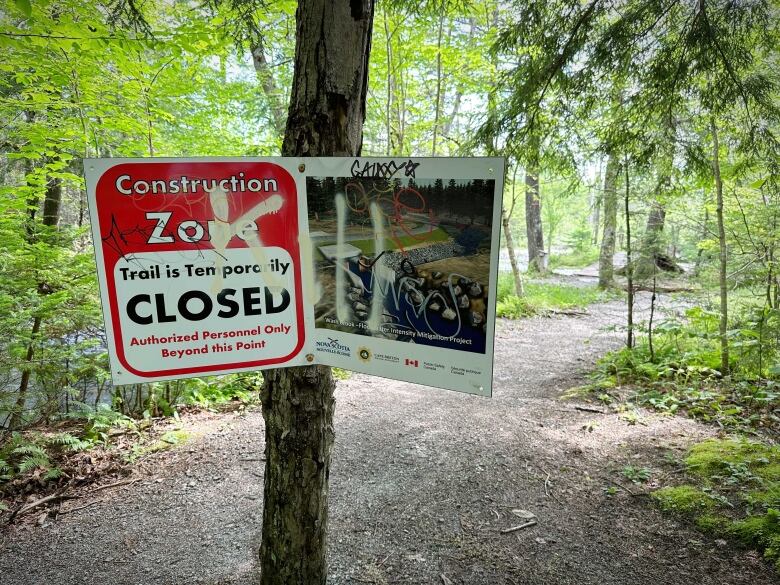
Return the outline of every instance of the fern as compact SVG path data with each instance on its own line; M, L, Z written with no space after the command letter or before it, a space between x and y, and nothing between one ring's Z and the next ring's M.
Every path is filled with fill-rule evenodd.
M13 469L9 463L3 459L0 459L0 481L4 481L9 479L12 477Z
M20 445L13 449L12 453L15 455L29 456L35 456L42 457L48 459L48 455L44 449L40 446L34 443L25 443Z
M80 451L88 448L92 445L90 441L80 439L68 433L59 433L48 438L47 443L53 445L61 446L71 451Z
M62 470L54 465L44 474L43 479L48 480L58 479L62 474Z
M19 473L23 474L38 468L45 469L51 469L51 462L46 454L44 452L43 455L36 454L27 456L22 460L18 466Z

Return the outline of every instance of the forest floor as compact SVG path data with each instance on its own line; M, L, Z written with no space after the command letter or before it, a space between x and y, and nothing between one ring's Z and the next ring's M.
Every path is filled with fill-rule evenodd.
M493 399L487 399L361 375L340 382L337 388L336 441L331 472L329 558L331 584L391 583L545 585L577 584L717 585L778 583L777 574L754 553L708 537L658 510L645 493L676 472L674 462L690 444L716 434L718 429L687 419L641 411L638 422L592 404L560 400L562 393L580 384L597 358L621 344L625 304L615 301L591 306L585 315L545 317L498 323ZM185 415L181 422L192 438L188 442L141 459L130 477L138 482L102 491L63 504L62 509L76 510L53 521L22 523L0 531L0 584L252 584L262 516L263 422L258 409L242 413ZM632 484L621 471L630 466L652 470L648 483ZM537 524L510 532L502 532L526 523L526 511L536 516ZM639 295L640 310L645 312L650 298Z

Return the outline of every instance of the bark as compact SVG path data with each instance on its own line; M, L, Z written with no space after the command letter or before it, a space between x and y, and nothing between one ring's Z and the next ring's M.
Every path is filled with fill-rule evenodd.
M616 184L619 171L619 164L615 156L609 156L606 168L603 196L604 228L600 250L599 269L599 288L608 288L613 285L614 277L614 260L617 220L617 193Z
M516 295L520 297L524 296L524 289L522 279L515 252L514 242L511 231L509 219L509 216L504 208L502 206L502 221L505 239L505 243L507 248L515 286Z
M285 128L285 113L280 91L276 84L271 68L266 57L264 40L261 34L258 33L252 44L251 51L255 72L268 102L272 125L278 137L283 135Z
M296 13L297 24L295 65L291 98L282 150L285 156L355 156L360 154L362 143L362 131L366 108L365 102L368 78L368 63L374 7L374 0L336 0L329 2L322 0L301 0Z
M526 225L528 257L528 270L545 273L547 264L544 243L539 182L539 144L538 137L531 136L530 155L526 169L525 180Z
M728 325L728 301L727 278L727 250L725 228L723 213L723 190L719 159L719 143L717 127L714 115L711 115L710 120L713 154L712 167L716 193L716 211L719 245L719 277L720 299L720 311L719 334L721 350L721 373L725 376L729 374L730 366L729 361L729 344L727 335Z
M538 174L538 167L534 166L526 170L525 178L526 192L526 222L528 246L528 264L529 270L542 273L546 271L546 254L544 244Z
M625 182L624 213L626 233L626 247L627 261L626 266L627 288L627 337L626 344L629 349L633 348L634 344L634 326L633 322L634 304L634 285L632 255L631 226L630 211L630 189L628 160L624 166Z
M441 53L443 30L445 15L443 11L439 21L437 41L437 52L436 63L437 79L436 86L435 109L431 156L436 156L437 150L437 142L442 104L442 57Z
M260 557L262 585L322 584L326 582L326 553L328 480L333 439L334 383L330 367L309 366L266 371L262 397L266 446L263 529ZM374 0L300 0L296 14L296 51L293 84L282 153L286 156L359 156L361 148L368 75L368 64L374 9Z

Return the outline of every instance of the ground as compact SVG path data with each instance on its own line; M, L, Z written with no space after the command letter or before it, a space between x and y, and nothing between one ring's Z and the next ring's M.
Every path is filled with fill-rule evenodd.
M621 343L623 333L608 328L623 323L625 306L618 301L592 306L587 315L500 322L497 331L494 396L488 399L360 375L339 383L337 390L336 439L331 473L329 563L331 584L391 583L545 585L629 584L636 585L760 585L779 582L777 574L754 553L714 540L659 512L645 493L653 484L634 485L619 472L627 465L652 468L653 474L674 473L658 465L668 452L680 456L685 447L718 431L690 420L643 412L637 425L616 415L578 410L579 403L559 400L562 393L584 381L582 375L598 357ZM262 515L263 432L260 412L193 416L183 421L196 437L186 444L146 457L131 475L141 481L64 503L63 511L89 505L52 521L13 526L0 533L0 583L18 585L252 583ZM538 524L512 532L501 531L525 523L523 510L536 514ZM648 297L640 296L645 311Z

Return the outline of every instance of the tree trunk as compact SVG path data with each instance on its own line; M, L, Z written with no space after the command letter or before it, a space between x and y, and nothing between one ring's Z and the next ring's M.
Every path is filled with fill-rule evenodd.
M612 287L614 278L614 260L617 220L617 193L616 184L619 171L619 164L615 156L610 155L607 162L604 184L603 199L604 228L600 250L599 267L599 287L603 289Z
M443 10L439 22L437 41L436 72L437 71L434 123L433 130L431 156L436 156L437 152L437 144L442 104L442 57L441 52L444 21L446 12Z
M510 227L509 216L504 208L502 206L502 221L505 239L505 243L508 251L509 258L514 280L516 295L520 297L524 296L524 289L522 279L516 257L514 243Z
M528 247L528 270L545 273L547 265L545 255L539 184L539 147L537 137L532 137L531 153L525 175L525 181L526 223Z
M263 36L258 32L253 41L251 49L251 53L256 74L268 102L270 115L272 124L277 136L281 137L285 129L285 115L284 108L279 89L277 86L265 54L265 46Z
M632 258L631 224L630 213L630 193L629 172L628 157L626 157L624 168L625 180L624 210L624 214L626 233L626 255L627 259L626 266L627 288L627 337L626 344L629 349L633 348L634 344L634 279L633 275L634 269Z
M30 339L27 349L15 406L9 422L9 429L17 429L23 421L22 416L27 400L29 385L32 373L32 362L34 357L35 345L43 319L37 314L33 320ZM61 179L55 178L50 180L47 186L43 204L42 225L46 228L55 228L58 224L62 195L62 186ZM37 231L33 225L36 209L32 206L29 210L30 215L27 236L28 242L32 244L37 240ZM51 293L49 285L43 282L38 282L38 295ZM42 236L47 237L51 234L44 232Z
M726 238L723 211L723 191L721 174L719 162L719 142L716 122L714 115L710 115L710 121L713 153L712 166L716 192L716 211L719 245L719 277L720 299L720 311L719 334L721 349L721 373L725 376L729 374L730 366L729 361L729 344L727 335L728 325L728 301L727 278L727 253Z
M266 453L262 542L260 552L262 585L322 584L326 582L326 553L328 481L333 440L334 382L330 368L322 366L270 370L265 373L262 401L265 421ZM296 14L296 51L293 85L282 154L286 156L360 156L368 76L368 64L374 9L374 0L300 0Z

